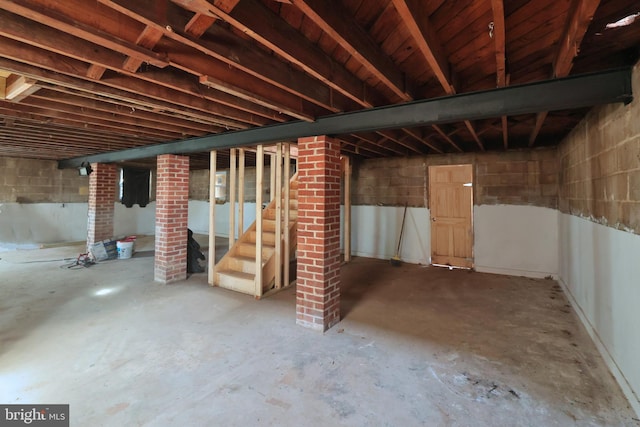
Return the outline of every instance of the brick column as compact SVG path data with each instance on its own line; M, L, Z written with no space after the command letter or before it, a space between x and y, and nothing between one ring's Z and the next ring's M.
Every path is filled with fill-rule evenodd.
M318 136L298 139L298 204L297 283L296 320L297 324L316 330L325 331L340 321L340 147L338 142L326 136Z
M95 242L97 242L113 237L114 227L114 212L116 177L116 173L117 169L115 165L107 164L95 163L91 164L93 171L89 176L89 190L88 211L87 234L87 252Z
M188 211L189 175L189 157L167 154L158 156L157 164L156 211L155 240L155 260L154 277L157 282L168 283L183 280L187 278L187 233Z

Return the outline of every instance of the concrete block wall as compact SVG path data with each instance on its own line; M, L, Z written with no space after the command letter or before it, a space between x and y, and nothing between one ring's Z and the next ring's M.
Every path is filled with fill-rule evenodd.
M5 157L0 157L0 199L0 203L65 203L86 202L89 191L89 177L80 177L76 169L69 169L61 170L57 168L57 162L48 160L28 159Z
M571 215L581 216L598 223L612 227L640 234L640 126L638 101L634 101L629 106L623 107L616 105L600 107L592 110L582 122L571 133L559 149L559 154L562 171L560 178L560 210ZM633 90L637 98L639 89ZM638 79L636 71L636 87Z
M209 178L210 174L208 168L203 170L196 170L190 171L189 178L189 200L202 200L206 201L209 197Z
M560 211L559 234L560 281L582 321L636 412L640 415L640 331L637 326L640 322L640 264L637 259L640 252L640 119L640 63L634 67L632 82L635 100L627 105L616 104L594 108L560 145L558 150L560 161L559 206Z
M467 153L431 156L404 158L374 159L355 162L353 173L353 189L352 204L357 205L401 206L406 203L414 207L428 207L428 167L434 165L457 164L474 164L474 205L497 205L501 204L526 205L554 208L558 206L558 170L557 151L554 147L531 150L517 150L502 152L480 153Z
M209 195L209 170L195 170L190 172L190 179L189 196L191 200L197 200L208 201ZM245 167L245 202L255 203L256 179L256 171L255 167ZM271 199L270 194L271 170L269 166L264 166L264 183L263 200L268 201ZM229 201L229 178L227 178L227 187L226 200ZM217 172L225 172L229 173L229 169L219 170ZM291 176L295 171L293 165L290 170ZM238 182L236 177L236 184Z

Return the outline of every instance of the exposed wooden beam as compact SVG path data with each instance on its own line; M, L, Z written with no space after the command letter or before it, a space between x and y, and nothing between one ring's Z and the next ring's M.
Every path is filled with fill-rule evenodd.
M254 45L240 38L231 32L218 25L210 27L208 38L196 38L179 30L188 24L189 18L185 16L187 12L175 6L170 5L167 10L156 11L153 7L155 0L139 0L135 2L124 0L100 0L100 2L129 17L150 26L154 26L163 32L166 37L224 63L224 67L217 66L213 69L210 64L208 70L202 70L201 75L217 76L219 80L224 80L227 85L233 83L241 88L243 82L238 82L237 70L241 70L250 75L282 90L287 91L332 112L342 111L346 108L331 92L329 88L303 72L290 67L273 56L259 49L255 49ZM178 54L181 49L179 45L168 50L173 54L172 61L180 63L180 59L193 59L194 55L191 51L187 56ZM192 6L190 10L212 18L216 16L206 6ZM259 83L254 83L252 87L260 87Z
M150 26L146 26L136 41L136 45L149 49L153 49L157 43L162 37L163 33L155 28ZM129 56L125 61L123 65L123 69L132 72L136 72L143 62L144 61L139 58Z
M491 0L492 10L493 14L492 29L491 33L494 41L495 49L496 77L496 87L504 87L506 84L506 58L505 54L506 50L506 38L505 21L503 0Z
M256 96L256 92L262 86L257 86L253 91L245 90L228 84L226 80L206 75L200 75L199 80L200 84L238 97L265 107L273 109L281 113L285 113L292 117L308 121L312 121L315 119L314 114L305 111L303 103L290 96L285 96L281 101L277 101L272 98L260 97ZM298 103L297 109L293 104ZM270 95L273 96L272 92Z
M574 58L578 55L580 46L588 28L600 3L600 0L573 0L568 14L568 18L558 49L553 65L554 75L551 77L564 77L568 75L572 67Z
M164 72L150 70L145 73L137 73L123 68L123 63L127 64L123 55L128 54L122 49L114 51L94 42L98 37L95 33L89 41L77 37L89 37L85 31L78 35L67 34L68 26L64 21L57 21L50 18L45 26L0 10L0 34L40 48L108 69L144 79L153 74L164 77L164 84L168 87L180 90L185 89L190 85L191 76L178 74L175 70ZM206 73L215 71L227 84L222 92L226 92L227 96L217 96L213 98L218 102L223 102L231 108L237 108L238 98L253 104L300 119L312 120L313 115L304 112L298 98L277 88L262 84L259 80L234 70L210 57L199 55L194 51L176 46L169 50L175 56L168 61L175 62L176 57L187 63L188 67L178 62L173 65L192 75L200 76ZM138 38L142 42L150 43L157 39L158 33L155 28ZM201 96L199 88L193 86L187 91L197 96ZM127 63L135 67L136 63Z
M175 3L180 5L186 9L194 12L198 12L200 10L208 10L210 6L214 6L228 13L232 11L239 1L240 0L213 0L210 2L206 0L170 0Z
M94 28L82 23L82 21L73 20L66 16L49 9L45 7L37 1L31 0L0 0L0 8L39 23L57 28L71 35L96 44L105 48L120 52L128 56L140 59L158 67L164 67L169 64L165 55L157 53L121 39L116 38L110 34L99 31ZM78 12L82 13L82 9L78 8Z
M115 115L95 110L83 109L46 99L40 99L36 97L31 97L22 101L22 104L31 106L35 108L39 108L42 112L49 111L53 114L55 112L62 113L65 118L74 119L80 123L89 123L98 124L116 129L123 125L129 125L137 134L154 136L168 140L175 138L183 138L190 135L184 134L176 129L170 130L166 127L163 129L154 123L149 123L139 119L128 117L124 115ZM193 132L197 134L205 134L200 132Z
M393 4L403 20L420 51L435 75L438 81L447 95L452 95L457 92L453 84L454 76L452 75L451 66L444 52L433 27L430 22L427 10L427 3L421 0L393 0ZM475 131L471 122L465 120L465 125L480 148L484 152L484 146Z
M90 108L114 114L121 114L146 120L164 125L169 125L179 127L185 130L194 130L209 133L213 133L225 130L223 126L217 126L197 120L191 120L162 111L146 109L113 99L102 97L85 92L71 90L67 88L56 86L46 85L41 90L39 95L46 96L59 102L77 106L83 108Z
M23 76L12 74L6 80L6 84L4 98L13 102L19 102L40 89L36 80L27 78Z
M423 148L412 140L408 140L408 135L398 135L396 131L392 130L383 130L375 132L388 140L391 141L412 151L419 154L424 154L424 151L420 148Z
M503 0L491 0L493 18L491 32L495 47L496 77L496 87L503 87L507 85L506 66L506 33L505 24L504 5ZM508 124L506 116L502 116L501 119L504 149L508 149Z
M432 125L432 127L436 132L459 152L463 152L463 151L455 141L441 129L441 127L437 125Z
M289 61L295 64L314 77L360 105L366 107L385 105L387 101L378 92L361 81L344 67L326 54L258 0L241 0L231 12L227 12L213 4L209 4L208 10L198 10L203 13L212 13Z
M503 140L503 145L505 150L509 149L508 148L508 123L507 116L502 116L501 119L501 125Z
M406 129L405 127L402 131L417 140L431 149L437 153L443 153L442 149L437 146L426 139L423 134L419 130L413 129Z
M195 13L194 15L184 27L184 32L195 38L199 38L216 22L216 18L203 14L199 13Z
M93 97L97 96L110 101L124 104L132 108L155 112L161 112L172 116L203 123L213 124L227 128L246 128L245 124L217 115L217 104L210 105L203 99L192 99L190 103L184 104L180 103L175 104L159 98L143 95L141 91L134 90L136 86L129 84L122 87L111 85L107 86L103 82L97 83L80 79L71 74L67 75L68 70L63 68L51 70L46 68L56 63L52 61L42 61L42 56L38 55L31 58L38 65L45 64L43 68L17 62L7 58L0 57L0 68L9 69L17 73L37 79L41 86L69 93L75 91L82 92L85 96L89 94ZM14 52L21 46L13 42L13 49L3 51L4 46L0 44L0 52ZM4 43L11 44L11 40L5 40Z
M88 123L86 118L70 116L62 113L48 111L43 109L20 104L9 104L5 105L0 102L0 115L13 117L16 119L22 119L32 121L49 126L59 126L64 127L68 133L75 129L79 129L86 134L100 132L119 137L127 138L132 142L139 139L151 142L161 142L164 138L142 136L127 126L121 126L115 129L111 126L105 126L98 124Z
M540 112L536 114L536 118L535 122L534 127L528 141L530 147L534 145L538 135L548 114L548 112L544 111L546 112Z
M470 121L465 119L464 123L472 137L483 152L485 148L483 143L476 132L474 127Z
M572 67L574 58L579 54L579 48L596 11L600 3L600 0L572 0L567 16L567 20L564 29L553 63L553 71L552 78L559 78L568 76ZM529 138L529 146L533 146L549 112L539 112L536 117L536 122L533 130Z
M406 87L406 80L404 75L364 29L357 24L340 1L332 0L293 0L293 4L297 7L312 21L331 37L371 73L390 89L402 100L407 101L415 98Z
M405 24L423 56L426 60L446 94L450 95L456 92L452 85L451 67L438 40L433 27L430 22L426 8L427 4L422 0L393 0L393 4Z
M372 143L370 141L364 140L355 136L340 135L336 137L343 145L347 145L353 147L353 152L367 157L371 156L367 153L363 153L359 150L363 150L377 155L384 156L395 155L395 153L389 150L387 150Z
M121 89L141 95L163 101L170 99L173 104L183 105L190 108L196 108L205 113L219 115L219 123L228 123L228 127L236 127L238 122L242 122L254 124L267 124L269 120L262 119L263 114L277 121L285 121L273 111L268 112L263 107L247 103L246 107L253 112L239 110L219 103L224 100L224 94L217 93L203 96L199 83L169 73L160 74L161 70L155 73L148 72L135 78L121 74L100 80L100 84ZM79 78L84 79L89 66L85 62L49 52L0 36L0 56L33 65L43 69ZM55 77L52 81L64 81L63 77ZM257 107L261 114L256 116L257 112L253 107Z

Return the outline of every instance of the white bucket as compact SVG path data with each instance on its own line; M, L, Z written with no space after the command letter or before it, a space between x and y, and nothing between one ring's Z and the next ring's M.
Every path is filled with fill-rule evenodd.
M116 245L117 247L118 259L128 259L132 257L133 252L134 242L132 241L117 241Z

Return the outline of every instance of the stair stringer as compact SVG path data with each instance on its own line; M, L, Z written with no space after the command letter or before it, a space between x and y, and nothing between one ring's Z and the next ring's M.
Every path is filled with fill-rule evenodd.
M214 285L258 297L255 284L255 270L253 272L250 279L247 272L237 272L234 265L238 263L238 259L242 259L242 264L251 267L251 261L255 269L255 241L256 221L254 221L244 233L237 239L235 243L217 264L215 268ZM266 230L265 225L265 219L275 222L276 199L274 199L262 211L263 226L262 273L262 294L272 289L275 282L275 241L273 245L265 243L265 233L275 232L275 223L274 230ZM290 242L290 259L295 255L297 244L297 173L290 180L292 192L296 196L290 198L290 226L289 232ZM248 246L252 246L253 250L251 254L247 252ZM296 209L291 209L292 204L296 205ZM284 284L282 288L286 288L289 284ZM281 246L284 252L284 243Z

